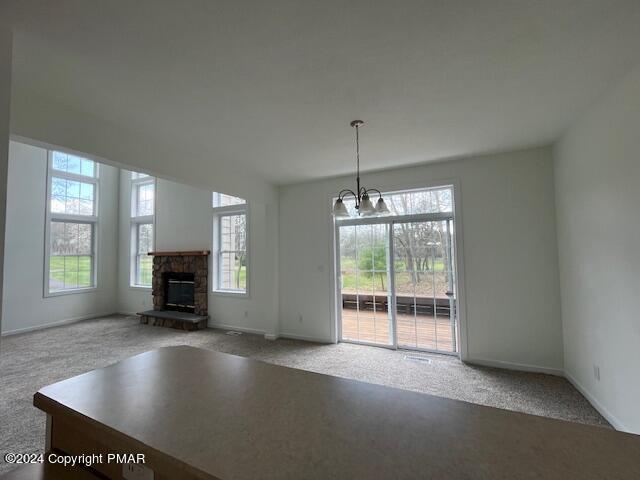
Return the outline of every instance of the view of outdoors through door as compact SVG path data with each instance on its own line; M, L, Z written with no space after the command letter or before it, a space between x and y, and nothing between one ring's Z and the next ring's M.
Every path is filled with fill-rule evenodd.
M424 221L393 223L395 289L395 303L397 323L397 345L403 347L450 352L456 352L453 267L451 253L451 220L443 221Z
M389 345L393 344L391 325L388 308L389 292L389 278L388 259L389 255L388 224L344 226L340 228L340 261L342 272L342 301L343 305L342 322L342 339L353 341Z
M386 217L358 217L352 205L346 206L354 212L353 218L336 221L337 228L339 273L338 277L340 314L340 340L358 343L448 353L457 353L456 290L452 193L450 186L436 189L395 193L385 196L392 212Z

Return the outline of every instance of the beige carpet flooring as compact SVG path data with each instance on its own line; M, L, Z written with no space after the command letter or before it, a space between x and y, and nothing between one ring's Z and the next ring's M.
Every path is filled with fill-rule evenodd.
M209 329L197 332L185 332L139 324L136 317L113 316L2 338L0 346L0 453L41 451L44 445L45 415L32 406L32 396L41 387L118 361L129 356L164 346L185 344L243 356L285 366L512 410L566 420L605 426L609 426L580 393L563 378L548 375L510 371L465 365L453 357L391 350L347 344L325 345L285 339L270 341L255 335L230 336L223 331ZM1 460L0 473L13 468Z

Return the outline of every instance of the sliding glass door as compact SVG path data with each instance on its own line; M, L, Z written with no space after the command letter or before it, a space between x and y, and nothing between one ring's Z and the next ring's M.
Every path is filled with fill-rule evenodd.
M397 332L397 346L405 348L438 351L452 353L456 351L454 276L452 253L452 219L439 221L417 221L393 223L394 285L395 313Z
M389 287L389 226L384 224L366 224L339 227L340 274L339 280L342 309L341 339L347 341L389 346L393 344L392 326L389 311L390 292Z
M339 310L339 340L348 342L447 353L457 353L456 284L454 253L454 224L452 215L435 214L431 215L407 215L397 218L358 218L341 221L336 227L338 262L337 291Z

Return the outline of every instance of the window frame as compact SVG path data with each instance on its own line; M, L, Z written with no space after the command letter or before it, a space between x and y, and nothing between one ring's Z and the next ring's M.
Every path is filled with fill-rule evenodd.
M153 248L155 248L156 236L156 227L155 223L157 183L156 178L145 174L143 177L138 177L137 172L129 171L130 198L130 242L129 249L130 263L129 287L132 289L139 289L148 290L152 289L152 285L144 285L137 283L139 279L139 266L138 259L141 255L139 252L139 226L146 224L151 224L153 232ZM153 214L138 216L138 196L139 188L144 185L153 185L154 194L153 207Z
M251 272L250 233L250 211L248 201L242 204L237 204L219 207L212 207L213 211L213 245L212 266L211 270L212 274L212 293L217 295L239 297L246 298L250 298ZM235 215L245 215L245 261L246 265L245 290L221 288L222 270L222 257L221 242L222 231L221 224L222 218Z
M43 284L43 298L91 292L98 289L98 260L99 212L100 174L100 163L89 155L68 152L62 149L49 149L47 151L46 198L45 219L45 235L44 248L45 254ZM91 286L51 291L50 279L51 251L51 224L55 221L70 223L88 224L92 225L91 258ZM93 215L87 215L60 213L52 213L52 181L53 177L85 183L90 183L94 185L93 206ZM94 162L94 177L53 169L53 152L58 152L78 156Z

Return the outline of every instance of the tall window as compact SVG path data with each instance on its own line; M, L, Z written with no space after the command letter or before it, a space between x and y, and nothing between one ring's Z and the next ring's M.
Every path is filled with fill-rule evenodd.
M150 287L152 280L152 259L147 253L153 250L154 242L155 178L139 172L131 172L131 280L131 286Z
M57 151L48 151L47 198L46 259L45 294L57 294L94 288L96 284L95 267L96 263L95 248L96 227L98 220L97 200L98 196L98 164L89 159Z
M248 257L247 240L248 236L247 213L247 205L244 199L220 193L214 191L212 201L214 213L214 248L215 252L214 261L214 291L244 294L248 293Z

